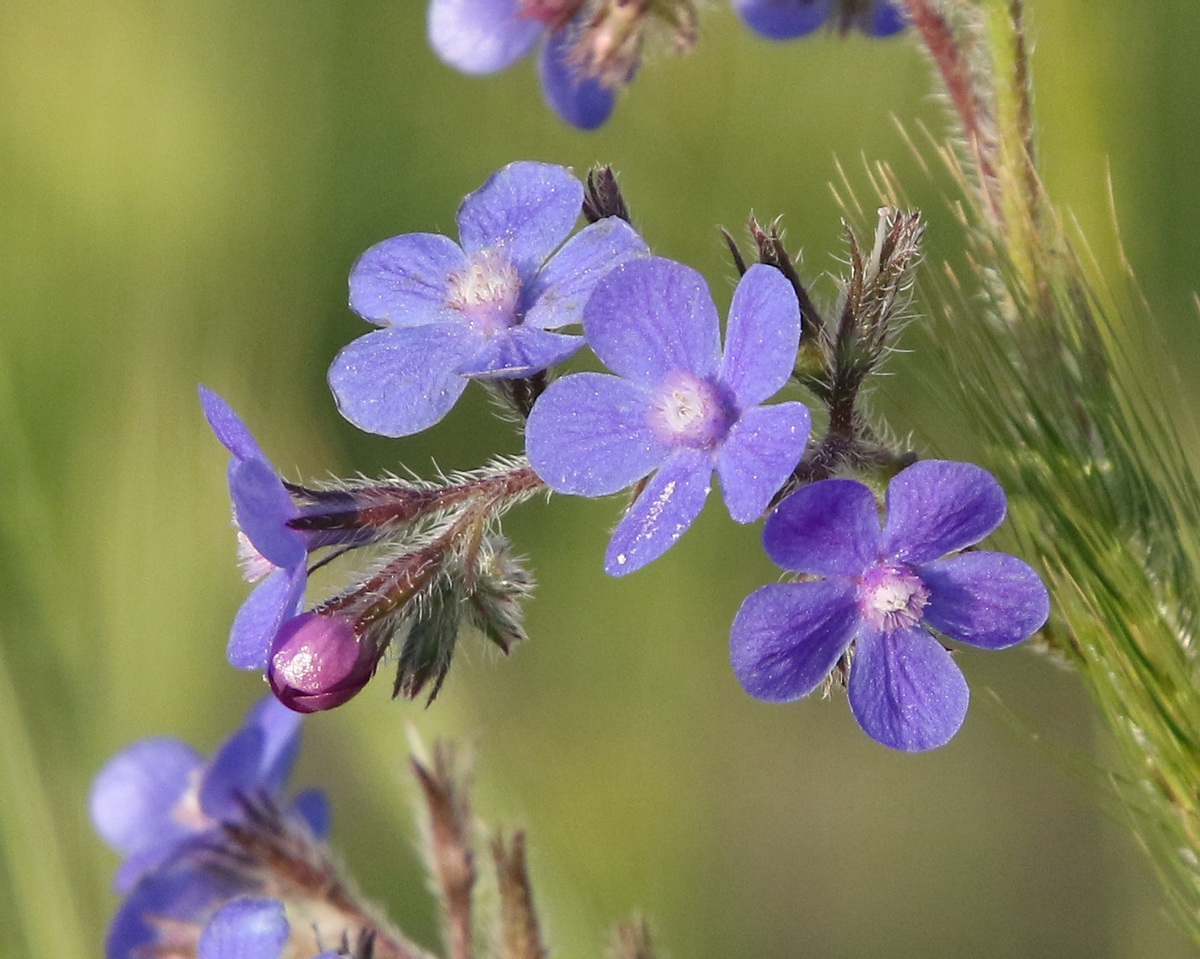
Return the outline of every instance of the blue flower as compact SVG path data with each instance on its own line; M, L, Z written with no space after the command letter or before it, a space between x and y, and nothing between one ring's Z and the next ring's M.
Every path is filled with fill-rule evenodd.
M718 474L731 518L744 524L759 518L802 456L810 426L809 412L800 402L760 405L784 386L793 370L800 334L800 314L793 288L776 269L756 263L746 273L733 296L723 356L717 311L701 276L684 265L660 258L645 258L617 268L598 285L584 312L584 333L594 352L616 375L581 373L555 381L537 401L527 422L527 453L537 474L555 491L590 496L612 494L654 473L614 532L605 560L606 572L618 576L637 570L665 552L696 519L710 490L713 471Z
M1002 522L1007 508L1004 493L991 474L972 464L923 460L900 472L887 487L887 522L881 525L875 495L864 484L848 479L825 480L800 489L777 506L764 525L763 541L766 552L780 566L808 577L805 581L765 586L745 599L731 630L732 669L748 693L768 702L787 702L813 693L849 655L848 697L855 719L871 738L896 750L917 751L943 746L957 731L965 718L970 692L949 652L930 630L973 646L997 650L1019 643L1041 628L1049 614L1049 596L1037 573L1021 560L1005 554L977 551L946 557L979 542Z
M227 903L218 910L207 923L199 940L198 959L279 959L292 934L283 904L275 899L239 898ZM315 959L337 959L338 952L323 952Z
M124 856L113 883L118 891L129 894L111 925L106 948L108 959L129 959L161 938L164 918L194 924L207 917L218 903L254 890L254 878L226 868L214 868L210 852L220 842L225 827L245 821L247 802L262 800L285 810L284 818L302 822L309 833L319 838L327 833L329 816L324 794L315 790L304 792L283 808L283 793L298 751L301 717L269 697L253 706L243 724L207 762L185 742L165 737L146 739L129 746L110 760L95 778L90 797L91 818L99 835Z
M645 244L625 221L607 217L567 239L582 209L583 185L562 166L520 161L501 169L462 203L457 218L461 245L439 234L406 234L381 242L362 255L350 276L350 306L364 319L383 327L352 342L339 353L329 371L329 381L343 416L368 432L397 437L417 433L442 420L472 379L525 378L567 358L583 344L582 338L550 331L579 321L582 309L597 281L613 267L646 254Z
M905 20L899 5L893 0L733 0L735 11L753 31L771 40L788 40L810 33L832 18L832 25L843 33L854 27L869 36L886 37L899 32L905 27Z
M548 105L565 121L582 129L594 129L607 121L615 104L615 89L596 77L585 74L572 57L572 42L585 20L582 0L431 0L428 19L429 39L436 54L447 64L467 74L489 74L506 68L530 52L540 40L539 72L543 93Z

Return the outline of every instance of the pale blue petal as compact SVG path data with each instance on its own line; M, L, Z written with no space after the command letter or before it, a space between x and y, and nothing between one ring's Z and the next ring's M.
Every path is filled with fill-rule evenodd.
M528 291L531 303L524 320L525 326L551 329L582 322L584 306L599 281L614 268L633 259L647 255L648 249L644 241L628 223L616 217L609 217L588 226L570 239L548 262L538 275Z
M928 562L977 543L999 526L1006 513L1006 500L1002 488L990 473L974 464L932 460L926 460L910 465L891 480L886 495L887 519L883 537L883 554L906 563Z
M564 361L578 351L584 344L584 338L532 328L516 326L487 339L485 348L456 368L459 375L485 379L528 377Z
M739 407L745 409L759 404L772 396L786 384L794 369L800 338L800 312L796 294L791 284L778 269L763 264L753 264L737 285L731 305L726 335L725 351L719 380L732 392Z
M203 412L215 435L237 461L257 459L266 462L266 457L243 422L222 397L201 385L199 391Z
M257 585L238 610L231 628L227 649L227 659L234 668L261 671L265 669L269 650L274 637L284 622L297 614L302 603L307 578L305 566L301 565L289 570L280 569L273 572Z
M539 59L539 73L544 97L547 103L561 119L579 129L594 130L607 121L615 106L616 92L595 79L583 75L571 60L573 31L569 28L550 33Z
M502 251L515 266L523 283L531 281L542 264L567 237L582 212L583 185L563 166L531 161L520 161L508 165L495 173L477 190L464 200L458 212L457 219L462 245L468 254L486 250Z
M648 391L617 377L596 373L580 373L557 380L537 399L526 425L526 452L535 471L554 491L587 496L604 496L626 488L663 463L670 451L647 426Z
M719 317L703 278L692 268L661 257L637 258L611 271L596 287L584 310L584 331L590 347L612 371L642 386L655 387L669 372L682 370L701 378L713 377L719 365Z
M299 515L298 508L274 470L262 460L252 459L239 464L229 473L230 493L238 526L258 552L274 566L290 569L304 562L307 555L306 540L304 534L287 526L287 521Z
M775 563L795 572L844 577L857 577L878 558L880 530L876 500L869 488L853 480L832 479L810 484L791 494L778 505L768 518L763 531L764 550Z
M522 0L432 0L429 10L428 31L430 45L439 58L456 69L469 74L485 74L504 69L529 52L545 27L540 21L519 16Z
M773 497L791 474L803 454L810 427L810 413L802 403L791 402L772 406L755 407L742 414L721 445L716 461L716 469L721 482L722 492L731 517L738 523L749 523L761 517Z
M605 555L605 571L611 576L623 576L638 570L663 554L679 539L700 513L711 487L712 463L708 453L690 449L675 449L647 483L616 528Z
M208 922L201 935L198 948L198 959L277 959L289 937L290 931L283 906L278 900L241 898L232 901L221 907Z
M447 237L435 234L413 233L390 238L374 245L361 255L352 268L349 280L349 306L361 317L382 326L406 327L453 321L455 313L448 304L452 276L466 272L470 264L461 247Z
M455 371L478 348L479 338L458 324L438 324L430 326L380 330L358 338L340 351L329 370L329 382L340 412L349 421L365 431L392 437L411 435L432 426L445 416L465 389L468 380Z
M861 630L856 643L848 690L850 704L857 722L871 738L890 748L911 752L922 751L945 745L959 729L965 717L969 700L969 690L961 672L946 649L925 630L915 627L899 629L886 635L867 629Z
M841 579L798 583L772 584L755 591L742 604L732 626L730 644L731 661L734 672L746 692L758 699L770 702L786 702L808 695L828 677L849 644L859 623L854 584Z
M1004 554L979 551L918 567L917 573L930 591L929 602L924 611L926 622L952 639L987 649L1005 648L1029 638L1047 621L1050 607L1049 595L1040 577L1030 566L1015 557Z

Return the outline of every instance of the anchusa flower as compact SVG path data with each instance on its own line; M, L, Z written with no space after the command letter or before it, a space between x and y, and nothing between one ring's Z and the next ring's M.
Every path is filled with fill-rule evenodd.
M567 240L582 210L583 186L566 168L538 162L516 162L500 170L461 204L457 218L461 246L445 236L418 233L398 236L374 245L355 263L350 278L350 306L358 315L382 328L353 341L338 354L328 374L341 414L361 429L388 436L407 436L441 421L471 380L524 379L565 359L581 348L582 338L552 331L580 321L583 306L598 280L612 267L647 254L645 244L627 222L613 216L591 224Z
M905 23L900 0L733 0L733 7L746 25L761 36L773 40L792 39L812 32L825 23L842 33L856 29L870 36L887 37L904 29Z
M665 24L677 49L688 50L696 43L696 15L690 0L431 0L428 19L429 39L436 54L447 64L467 74L488 74L505 69L523 57L541 42L538 67L543 94L548 105L565 121L581 129L593 129L603 124L613 112L617 91L632 79L640 61L644 34L648 20Z
M760 264L749 267L734 293L723 354L717 312L703 279L691 268L660 257L633 261L611 272L597 287L584 312L584 332L593 351L616 374L580 373L554 381L536 402L527 423L527 450L532 466L553 491L589 496L613 494L653 473L614 532L605 560L605 571L618 576L637 570L662 554L681 536L701 511L716 471L731 518L744 524L760 517L802 456L811 424L808 409L798 402L761 406L788 382L801 336L799 307L792 286L777 269Z
M1004 493L990 473L971 464L929 460L911 465L892 478L886 493L887 518L882 526L874 493L866 485L850 479L828 479L806 486L782 501L769 516L763 531L764 548L773 561L803 577L800 581L762 587L745 600L730 632L733 671L749 694L769 702L787 702L810 694L837 671L849 671L848 696L855 719L871 738L896 750L919 751L944 745L957 731L965 718L969 696L967 683L948 650L931 631L972 646L995 650L1019 643L1041 628L1050 612L1048 594L1036 571L1015 556L975 550L948 557L979 542L999 526L1007 512Z

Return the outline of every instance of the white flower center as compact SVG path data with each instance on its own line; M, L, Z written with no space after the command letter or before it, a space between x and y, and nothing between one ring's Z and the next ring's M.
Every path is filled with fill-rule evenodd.
M652 394L647 424L664 443L695 448L708 448L714 446L724 438L734 418L733 411L717 386L684 371L674 371L667 376Z
M486 250L472 255L470 264L464 271L450 275L448 306L461 312L466 323L473 329L489 336L518 324L517 305L521 290L520 278L514 265L500 251Z
M871 625L885 634L899 629L917 625L923 617L923 611L928 603L930 595L929 589L910 567L902 565L893 565L881 563L868 570L860 581L858 601L861 612Z

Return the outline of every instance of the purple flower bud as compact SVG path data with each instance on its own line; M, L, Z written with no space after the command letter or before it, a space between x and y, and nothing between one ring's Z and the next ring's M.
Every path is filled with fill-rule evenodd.
M316 712L340 706L355 696L371 678L382 652L375 644L357 634L353 618L339 614L306 613L291 619L280 631L272 647L267 668L267 678L276 697L289 708L302 713Z

